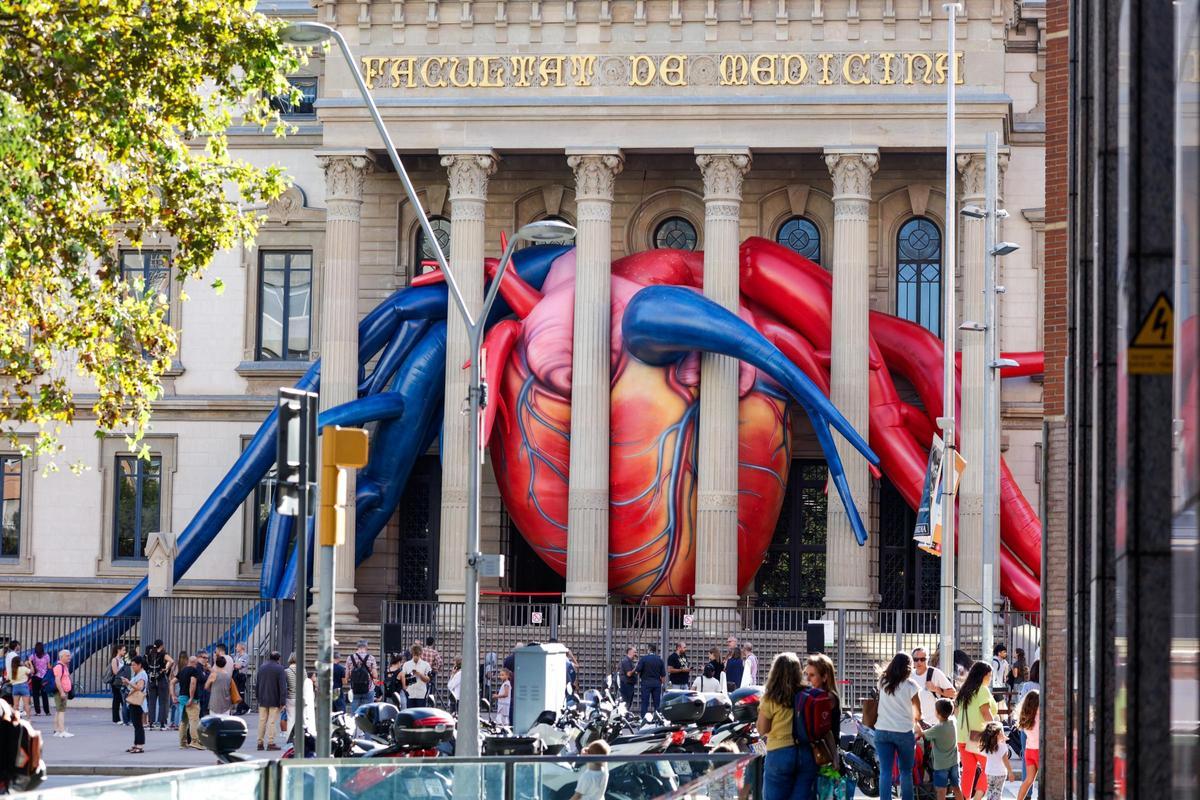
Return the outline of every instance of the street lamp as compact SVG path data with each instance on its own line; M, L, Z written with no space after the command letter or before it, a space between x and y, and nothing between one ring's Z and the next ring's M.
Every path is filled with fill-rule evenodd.
M333 39L341 51L384 144L391 163L402 184L448 287L448 292L467 326L471 356L468 381L470 470L468 476L468 529L465 576L465 614L463 635L461 696L456 755L472 757L479 756L479 645L478 622L480 543L479 512L479 491L482 461L480 412L485 402L486 392L481 373L481 352L487 320L498 295L501 282L519 242L543 243L575 238L576 229L568 223L557 220L542 220L522 226L509 240L478 315L471 313L428 218L343 36L334 28L318 22L298 21L285 26L280 32L281 42L297 46L311 46ZM332 637L332 631L322 630L322 655L318 665L319 706L324 714L330 706L331 649L325 650L324 642ZM318 757L329 757L327 739L318 750ZM331 593L319 595L321 603L332 602Z

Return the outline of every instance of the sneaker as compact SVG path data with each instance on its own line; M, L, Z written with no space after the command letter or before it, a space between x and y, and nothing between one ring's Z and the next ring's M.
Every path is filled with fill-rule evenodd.
M203 746L197 743L192 743L187 746L191 749L202 750L206 749Z
M119 726L124 724L118 721L113 723L114 725L118 725Z
M76 735L68 731L64 731L60 734L62 738L72 738Z

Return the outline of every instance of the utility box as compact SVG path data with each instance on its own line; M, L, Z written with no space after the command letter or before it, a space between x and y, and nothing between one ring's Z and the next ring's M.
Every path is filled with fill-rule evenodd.
M566 646L556 643L522 646L514 651L515 679L513 703L513 729L515 734L523 735L533 726L541 713L548 710L558 713L564 707L566 691Z

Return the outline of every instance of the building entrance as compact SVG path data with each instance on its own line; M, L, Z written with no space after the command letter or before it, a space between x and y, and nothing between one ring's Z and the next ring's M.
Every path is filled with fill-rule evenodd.
M828 470L825 460L797 460L792 462L785 498L772 541L754 581L758 605L772 607L822 607L824 602L826 563L827 498L824 491Z
M923 610L936 611L939 607L940 559L917 548L912 538L917 514L908 505L891 482L884 478L879 486L879 582L880 608L887 609Z
M436 455L423 455L416 460L398 508L396 517L399 529L398 544L397 594L399 599L409 601L435 600L438 565L438 540L440 519L441 479L441 464Z

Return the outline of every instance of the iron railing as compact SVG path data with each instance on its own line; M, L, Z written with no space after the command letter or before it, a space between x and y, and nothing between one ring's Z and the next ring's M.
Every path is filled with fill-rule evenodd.
M778 652L809 653L809 626L820 625L821 648L836 662L844 704L856 709L876 683L879 670L896 652L924 648L940 663L939 645L940 614L932 610L833 610L818 608L716 608L588 605L505 601L480 604L480 650L485 667L485 690L503 659L517 647L530 642L558 641L570 649L577 662L579 689L598 688L615 669L630 644L643 654L652 642L665 657L679 641L685 643L691 663L697 667L707 661L714 646L724 654L729 637L751 644L758 659L758 682L764 682L771 661ZM461 603L386 601L381 611L384 656L431 636L436 640L446 676L456 656L460 656L464 609ZM1008 643L1011 661L1018 647L1025 650L1028 662L1034 660L1040 635L1038 615L1004 611L995 618L995 641ZM960 609L956 622L958 647L972 659L991 659L980 651L982 612ZM943 669L952 672L952 661L946 658Z
M73 689L77 695L106 695L111 692L107 681L111 660L117 646L126 645L131 652L139 642L139 618L135 616L117 617L65 614L28 614L0 613L0 638L6 645L14 639L19 641L21 653L31 654L36 644L43 643L53 665L58 662L59 653L52 645L78 630L83 632L78 645L70 648L75 656L69 666Z

